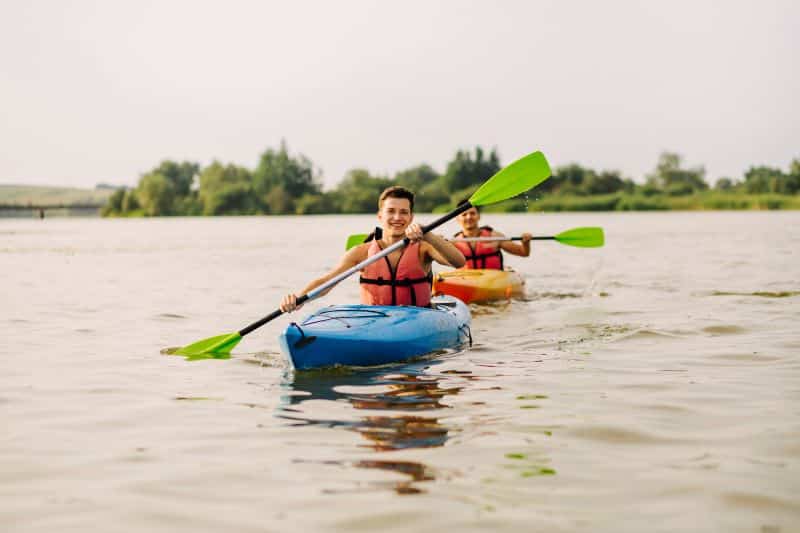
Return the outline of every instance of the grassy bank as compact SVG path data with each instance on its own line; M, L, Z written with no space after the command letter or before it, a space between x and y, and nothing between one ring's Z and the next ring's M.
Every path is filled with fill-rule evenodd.
M660 194L647 196L642 194L619 193L581 196L560 194L538 195L532 194L484 208L488 212L554 212L599 211L708 210L800 210L800 195L750 194L734 192L705 191L685 196L671 196ZM106 203L114 189L86 189L62 187L8 185L0 185L0 209L33 206L41 207L56 206L100 206ZM118 216L137 217L145 216L143 209L135 209ZM453 207L448 204L437 207L436 212L445 212Z
M65 187L14 185L0 185L0 206L27 206L31 205L44 207L51 206L85 205L98 206L104 206L114 189L99 188L95 189L88 189Z
M485 209L490 212L559 212L582 211L642 211L665 210L791 210L800 209L800 195L726 193L714 191L708 191L684 196L646 195L621 193L588 196L554 195L543 197L519 198L494 206L490 206Z

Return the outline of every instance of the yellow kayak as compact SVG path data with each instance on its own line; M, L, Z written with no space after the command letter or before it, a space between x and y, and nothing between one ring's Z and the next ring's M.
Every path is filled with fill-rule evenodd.
M468 269L461 269L435 274L433 282L433 295L440 295L444 294L454 296L467 303L509 299L513 296L523 295L524 289L524 280L521 275L512 270Z

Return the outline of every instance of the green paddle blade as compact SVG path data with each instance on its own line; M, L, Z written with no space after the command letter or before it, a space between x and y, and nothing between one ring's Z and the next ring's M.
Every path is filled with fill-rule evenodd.
M218 358L227 358L232 350L241 340L242 336L238 333L232 333L220 335L204 339L183 347L174 352L173 354L187 356L191 358L202 358L199 356L208 356Z
M529 190L548 178L552 174L549 165L545 157L541 152L537 151L522 158L502 169L486 182L468 199L473 206L479 206L493 204L513 197Z
M602 228L598 227L579 227L562 232L554 237L556 241L565 244L578 247L600 247L604 245L604 234Z
M368 236L368 234L353 234L348 237L346 244L346 251L358 245L363 243Z

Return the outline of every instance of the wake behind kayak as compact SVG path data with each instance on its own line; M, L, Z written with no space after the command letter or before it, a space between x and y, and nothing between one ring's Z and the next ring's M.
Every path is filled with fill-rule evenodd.
M299 370L311 369L338 365L353 366L372 366L399 362L448 348L457 348L471 341L470 326L471 318L469 308L457 298L444 296L431 299L431 308L408 306L339 305L326 307L306 317L301 323L291 323L280 336L281 349L292 366Z

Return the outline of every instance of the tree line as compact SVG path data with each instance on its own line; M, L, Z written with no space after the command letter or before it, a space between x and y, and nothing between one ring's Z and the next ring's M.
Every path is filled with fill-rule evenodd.
M215 161L204 168L196 162L166 160L141 176L136 187L115 190L102 210L103 216L222 215L368 213L376 211L377 196L389 185L402 185L416 192L415 210L419 212L439 212L451 209L462 199L470 196L477 187L503 167L496 149L458 150L446 166L444 173L439 173L426 163L397 172L394 176L373 175L365 168L351 169L333 190L323 191L320 173L305 155L291 155L284 141L277 149L269 148L262 153L255 169ZM679 154L667 152L661 154L654 170L641 185L613 170L598 171L575 163L555 168L552 177L539 185L531 194L503 203L493 209L498 211L621 210L684 208L692 205L690 198L727 199L720 206L746 208L752 205L728 201L733 198L750 195L798 196L800 192L800 159L794 159L785 173L780 167L753 166L739 179L721 178L712 187L706 182L704 167L685 168ZM776 207L798 207L800 200L793 198L788 204L780 199L773 202Z

